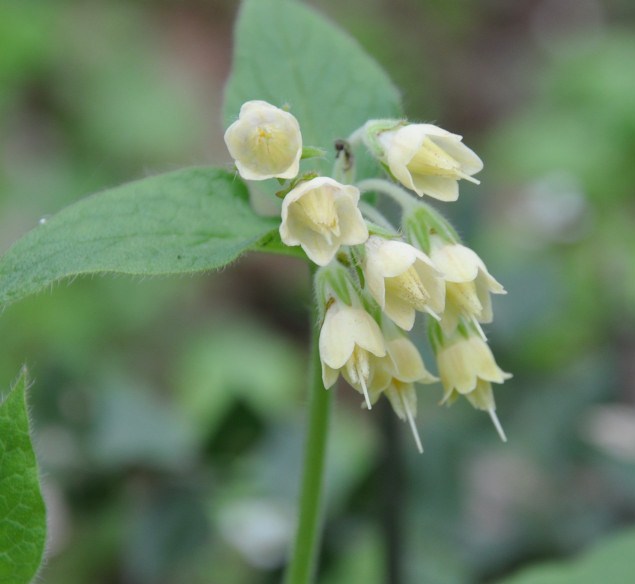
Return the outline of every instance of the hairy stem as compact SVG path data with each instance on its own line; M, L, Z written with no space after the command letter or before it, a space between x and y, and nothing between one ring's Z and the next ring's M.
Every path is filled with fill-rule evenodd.
M322 524L322 510L323 480L330 413L331 391L325 390L322 380L319 350L319 312L314 305L311 319L312 335L309 380L309 401L308 426L305 447L304 464L298 510L298 524L292 557L287 569L285 584L308 584L314 580L320 541ZM312 266L311 275L315 272Z

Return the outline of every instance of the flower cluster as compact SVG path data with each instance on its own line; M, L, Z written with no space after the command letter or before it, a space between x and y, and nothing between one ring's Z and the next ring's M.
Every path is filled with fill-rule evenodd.
M324 387L333 387L340 375L363 396L363 402L369 410L382 395L388 399L398 417L409 422L419 451L423 451L415 423L417 404L415 383L430 384L440 380L444 391L442 403L450 404L462 394L475 408L488 412L502 439L506 439L497 417L491 383L502 383L511 376L497 367L481 325L493 321L491 294L506 293L475 252L462 244L451 224L434 208L422 200L424 195L442 201L456 201L460 179L479 184L473 177L483 166L479 157L462 142L462 137L430 124L411 124L401 120L371 120L340 144L332 178L312 172L300 175L300 160L320 153L319 149L303 147L300 125L291 113L262 101L249 101L242 106L239 117L227 130L224 138L241 176L247 180L290 179L284 190L279 231L282 242L289 246L300 246L310 260L319 266L315 274L315 292L321 315L319 346ZM352 148L364 145L388 174L388 179L368 179L355 184L350 166ZM439 379L429 372L408 334L414 327L417 311L426 315L429 339L436 358ZM385 195L398 202L403 212L400 229L395 229L378 210L360 197L365 191Z

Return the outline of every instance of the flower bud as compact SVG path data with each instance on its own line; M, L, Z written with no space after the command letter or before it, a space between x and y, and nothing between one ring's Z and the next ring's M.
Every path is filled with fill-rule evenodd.
M458 180L463 179L480 184L472 175L482 170L483 164L479 157L470 149L461 142L462 137L430 124L402 124L378 134L377 141L382 151L381 159L388 167L393 176L406 187L413 190L420 196L426 195L444 201L455 201L458 197Z
M228 149L242 178L249 180L263 180L275 177L285 179L295 178L299 171L299 163L302 153L302 138L298 122L293 115L264 101L248 101L241 107L239 118L226 131L224 137Z
M299 184L284 197L282 208L282 221L279 230L282 241L288 246L300 245L310 259L320 266L324 266L332 260L341 245L355 245L363 243L368 239L368 229L357 206L360 194L356 187L341 184L328 177L318 177Z
M437 270L430 259L421 251L403 241L387 240L377 236L371 236L366 244L365 275L368 288L374 298L391 320L404 330L411 330L414 323L416 311L427 312L438 318L444 307L445 286L441 273Z

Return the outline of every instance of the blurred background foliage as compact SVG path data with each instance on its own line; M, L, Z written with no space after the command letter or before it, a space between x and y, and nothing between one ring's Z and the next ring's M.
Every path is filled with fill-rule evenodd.
M457 131L486 160L480 189L464 188L459 204L446 209L469 244L479 252L510 294L496 301L496 321L487 329L500 365L515 376L495 394L510 443L500 444L487 418L464 404L439 409L440 387L421 387L419 423L426 452L419 457L403 424L394 425L391 412L360 411L358 395L341 386L333 424L328 479L328 513L319 581L328 584L397 582L443 584L490 583L536 562L567 557L634 523L635 517L635 5L628 0L389 0L316 0L311 3L357 37L402 88L407 115ZM6 388L26 359L34 379L31 404L50 517L49 556L39 581L51 584L277 583L292 531L303 436L304 377L309 293L304 265L290 258L249 257L218 274L175 279L81 278L5 309L0 320L0 379ZM231 56L231 29L238 3L227 0L88 1L0 0L0 251L41 220L84 195L144 175L194 164L230 164L221 139L220 105ZM390 563L400 555L401 581ZM522 583L582 581L531 579L530 575Z

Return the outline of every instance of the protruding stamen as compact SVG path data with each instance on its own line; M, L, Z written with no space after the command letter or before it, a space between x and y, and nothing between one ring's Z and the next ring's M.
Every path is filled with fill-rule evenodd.
M459 170L456 171L457 176L468 181L474 183L472 184L480 185L480 180L476 179L473 177Z
M507 442L507 438L498 418L496 412L494 408L489 408L488 412L493 423L500 437L503 442Z
M423 453L424 451L418 431L415 422L414 417L411 411L409 406L404 398L402 393L399 392L400 399L405 412L416 444L417 448L420 453Z
M439 322L441 321L441 317L434 311L428 306L427 306L425 310L430 315Z
M480 324L476 318L476 317L472 315L471 320L478 332L483 341L487 342L487 338Z
M364 375L360 373L359 367L357 370L358 378L363 390L363 394L365 398L366 403L368 410L372 410L372 407Z

